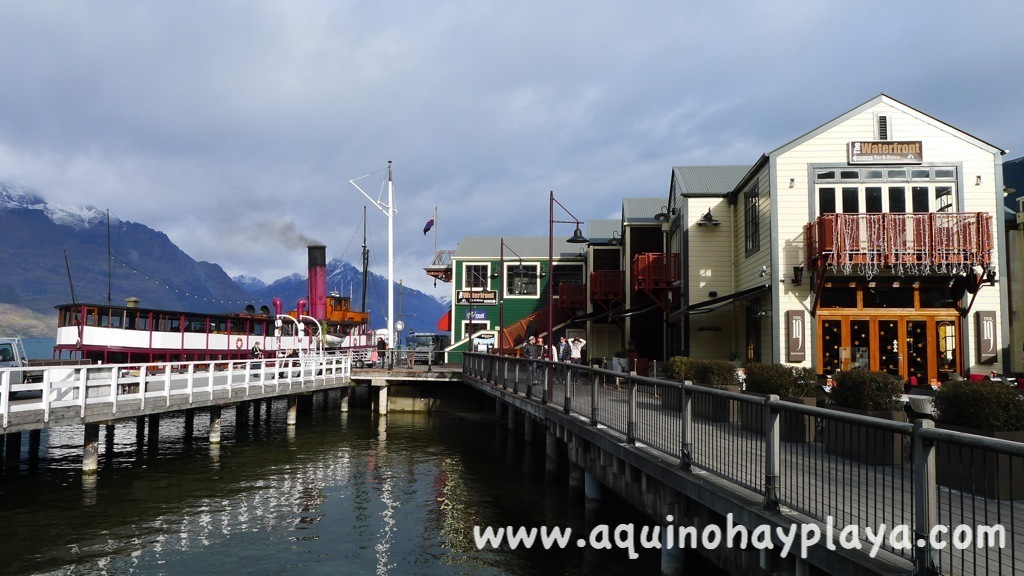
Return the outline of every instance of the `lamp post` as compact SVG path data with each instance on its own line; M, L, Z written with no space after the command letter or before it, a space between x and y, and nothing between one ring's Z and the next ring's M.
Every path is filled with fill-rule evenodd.
M498 293L499 301L499 341L498 345L499 349L499 355L504 355L504 342L505 338L504 329L504 318L503 297L505 289L504 254L504 249L507 248L519 259L519 266L522 267L522 257L504 242L503 236L500 240L499 277Z
M575 224L574 234L566 242L577 244L587 243L588 239L582 235L580 228L580 221L563 205L555 199L553 191L549 192L549 242L548 265L548 319L547 334L548 342L553 342L553 322L554 310L553 293L555 278L553 271L553 251L554 223L562 223ZM554 220L554 208L556 204L574 220L570 221ZM546 394L548 402L552 400L552 389L551 385L546 385Z
M388 342L392 347L396 344L394 336L394 324L395 320L394 313L394 288L393 284L394 268L393 233L393 218L397 211L395 207L391 163L389 159L388 164L388 179L387 198L386 202L379 199L375 200L355 183L356 180L369 176L370 174L348 181L379 209L384 213L388 220L388 307L386 323L388 334ZM364 309L365 307L365 294L364 296Z

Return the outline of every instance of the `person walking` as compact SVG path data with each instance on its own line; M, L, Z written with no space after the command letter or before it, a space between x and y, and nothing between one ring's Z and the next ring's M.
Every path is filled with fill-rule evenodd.
M523 356L528 359L528 366L529 384L537 384L537 360L542 356L542 348L538 345L536 336L529 336L527 343L523 347Z
M557 351L554 357L561 363L566 363L570 362L571 352L570 346L564 334L557 345ZM561 382L565 382L568 371L566 367L562 366L559 369L559 379Z

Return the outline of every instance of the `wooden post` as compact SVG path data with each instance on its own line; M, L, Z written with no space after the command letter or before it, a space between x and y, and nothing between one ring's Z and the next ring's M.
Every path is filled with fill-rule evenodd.
M13 432L4 435L5 441L5 452L4 467L6 475L10 478L17 476L20 468L21 440L21 432Z
M99 424L86 424L84 427L83 458L82 469L85 474L94 474L98 468L98 454Z
M286 422L287 426L295 426L297 419L297 399L296 395L289 395L287 398L287 409Z
M147 447L151 450L158 450L159 436L160 414L150 414L148 417L148 432Z
M209 441L210 445L219 444L221 440L221 415L222 409L218 406L212 406L210 410Z

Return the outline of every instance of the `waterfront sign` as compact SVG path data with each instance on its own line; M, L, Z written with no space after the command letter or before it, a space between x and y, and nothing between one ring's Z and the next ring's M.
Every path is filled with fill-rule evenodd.
M851 141L848 146L848 160L850 164L919 164L923 162L922 147L922 141Z
M497 291L493 290L457 290L456 301L460 304L471 304L475 305L482 304L497 304Z

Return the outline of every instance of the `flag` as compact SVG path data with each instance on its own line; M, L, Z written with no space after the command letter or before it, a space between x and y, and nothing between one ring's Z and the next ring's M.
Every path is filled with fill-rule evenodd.
M435 220L433 214L428 220L425 225L423 229L423 234L426 235L430 229L434 226L434 222Z

